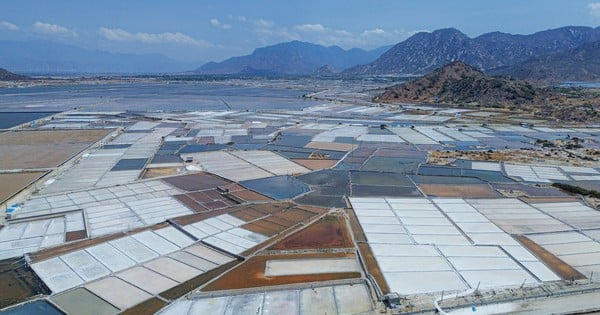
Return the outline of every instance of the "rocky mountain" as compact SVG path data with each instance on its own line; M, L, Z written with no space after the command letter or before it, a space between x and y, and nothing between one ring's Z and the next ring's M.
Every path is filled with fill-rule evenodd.
M388 47L383 47L373 50L367 51L360 49L355 49L345 50L337 46L332 46L328 47L299 41L292 41L256 49L252 54L244 56L230 58L221 62L210 62L198 68L195 72L202 74L252 74L247 70L252 69L257 73L286 74L290 75L303 74L312 74L318 69L326 65L337 71L359 64L371 62L380 56Z
M494 69L487 73L495 75L507 75L511 77L541 85L555 84L568 81L579 81L596 82L600 81L600 41L596 41L583 44L582 46L562 52L535 57L529 59L513 66Z
M470 38L461 32L452 28L439 30L429 33L423 31L392 47L379 58L371 63L351 68L344 72L348 74L379 75L385 74L408 75L422 75L434 69L441 67L450 62L459 60L483 70L509 66L522 62L533 57L560 52L575 48L586 43L600 40L600 27L593 28L587 27L564 27L526 35L515 35L498 32L484 34L475 38Z
M406 83L390 87L382 94L374 98L375 102L429 103L435 103L456 105L461 104L508 105L515 105L533 103L541 92L530 85L519 81L512 81L507 79L487 76L482 72L475 68L460 61L455 61L420 78Z
M71 73L75 74L84 73L155 73L178 72L188 70L198 64L175 61L162 55L148 54L143 55L115 53L86 49L74 46L48 41L22 41L0 40L0 66L24 73Z
M329 65L325 65L315 70L314 73L315 75L322 76L334 75L335 74L339 72L336 69Z
M1 68L0 69L0 81L20 81L27 80L31 79L29 77L13 73L5 69Z
M349 69L345 72L351 74L402 74L406 75L426 73L447 63L456 60L461 60L478 67L483 68L485 60L488 58L486 50L480 45L461 32L453 28L434 31L433 33L422 32L414 35L405 41L394 46L380 57L372 63Z

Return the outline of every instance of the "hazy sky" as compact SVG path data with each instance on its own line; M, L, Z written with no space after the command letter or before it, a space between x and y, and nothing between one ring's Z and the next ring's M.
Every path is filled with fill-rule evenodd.
M36 0L1 0L0 5L0 39L15 39L20 40L41 39L61 42L83 47L117 52L160 53L175 59L191 61L217 61L233 56L251 53L254 48L285 41L299 40L328 45L336 45L346 48L358 47L368 49L396 43L419 31L430 31L441 28L454 27L473 37L493 30L518 34L529 34L537 31L569 25L594 26L600 25L600 2L587 0L467 0L463 1L435 0L285 0L278 1L258 0L219 1L165 0Z

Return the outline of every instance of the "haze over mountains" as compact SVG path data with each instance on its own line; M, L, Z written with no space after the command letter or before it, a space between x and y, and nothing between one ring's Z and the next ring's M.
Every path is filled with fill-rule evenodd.
M600 78L598 62L598 44L592 43L600 41L600 28L570 26L543 31L528 35L515 35L498 32L488 33L472 38L453 28L418 33L393 46L386 46L368 51L356 48L345 50L337 46L325 46L298 41L286 42L256 49L251 55L230 58L221 62L210 62L199 67L198 63L181 62L159 55L118 54L92 50L46 41L0 41L0 66L18 73L164 73L189 72L199 74L256 75L260 76L283 75L383 75L420 76L454 61L462 61L489 74L500 74L540 83L553 83L568 80L594 81Z
M162 55L154 54L146 54L142 55L113 53L95 50L91 50L49 41L22 41L0 40L0 66L14 72L25 73L71 73L75 74L86 73L155 73L178 72L193 69L196 63L181 62L170 59Z
M283 74L311 74L320 69L328 69L328 73L339 71L356 65L370 62L376 59L391 46L387 46L368 51L356 48L345 50L337 46L331 46L327 47L310 43L298 41L292 41L256 49L251 55L230 58L220 63L210 62L197 69L196 73L207 74L247 74L260 73Z

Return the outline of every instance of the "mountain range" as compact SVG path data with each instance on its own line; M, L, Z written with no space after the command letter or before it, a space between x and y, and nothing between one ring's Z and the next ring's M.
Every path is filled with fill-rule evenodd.
M442 29L430 33L422 32L414 35L406 40L395 45L373 62L348 69L343 73L354 75L384 75L388 74L403 75L422 75L451 62L459 60L485 71L497 68L515 65L534 57L561 52L576 48L586 43L600 40L600 27L593 28L587 27L564 27L526 35L515 35L498 32L487 33L472 39L455 28Z
M561 82L576 81L596 82L600 81L600 41L585 43L579 47L556 53L533 57L525 61L512 66L494 69L487 73L494 75L503 75L534 83L543 84L556 84Z
M74 74L91 73L161 73L186 71L195 67L197 63L182 62L173 60L158 54L147 54L139 55L135 54L115 53L86 49L74 46L48 41L22 41L0 40L0 66L20 73L54 73L61 74L70 73Z
M200 74L230 74L267 76L274 75L316 75L320 76L339 75L385 75L420 76L454 61L462 61L489 74L500 74L544 84L568 80L575 81L593 81L599 79L598 62L598 44L592 44L600 40L600 28L569 26L539 32L527 35L516 35L498 32L488 33L472 38L453 28L442 29L431 32L420 32L393 46L385 46L369 51L356 48L346 50L336 46L325 46L298 41L287 42L255 49L251 55L230 58L221 62L211 62L198 67L198 63L179 62L157 54L146 54L142 55L106 52L46 41L18 41L0 40L0 66L18 73L68 73L73 74L96 73L161 73L190 72Z
M251 55L230 58L221 62L210 62L198 68L195 72L201 74L256 74L260 75L267 74L300 75L313 74L325 70L329 73L334 73L353 66L370 62L376 59L391 46L382 47L368 51L356 48L345 50L337 46L331 46L327 47L310 43L298 41L292 41L256 49Z

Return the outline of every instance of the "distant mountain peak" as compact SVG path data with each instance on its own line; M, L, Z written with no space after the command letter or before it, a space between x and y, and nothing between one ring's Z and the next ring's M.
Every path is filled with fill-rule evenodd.
M556 84L568 81L581 81L596 82L600 81L600 40L597 41L585 43L579 47L565 51L551 54L533 57L525 61L509 67L505 67L491 70L490 73L497 75L505 75L530 82L540 85Z
M471 38L455 28L440 29L430 33L424 32L418 33L392 47L379 58L371 63L359 66L346 70L346 74L381 75L385 74L406 75L422 75L455 60L461 60L479 69L486 70L513 65L533 57L573 49L585 43L600 40L600 27L595 28L576 26L568 26L555 29L543 31L528 35L515 35L499 32L486 33L475 38Z
M303 75L314 74L324 65L329 65L334 69L344 69L356 65L372 61L381 55L382 51L379 49L368 51L357 49L344 50L338 46L332 46L326 47L321 45L295 40L297 41L286 42L255 49L252 54L244 56L230 58L224 61L217 63L213 62L203 65L195 71L202 74L247 74L249 69L254 73L263 73L293 75Z

